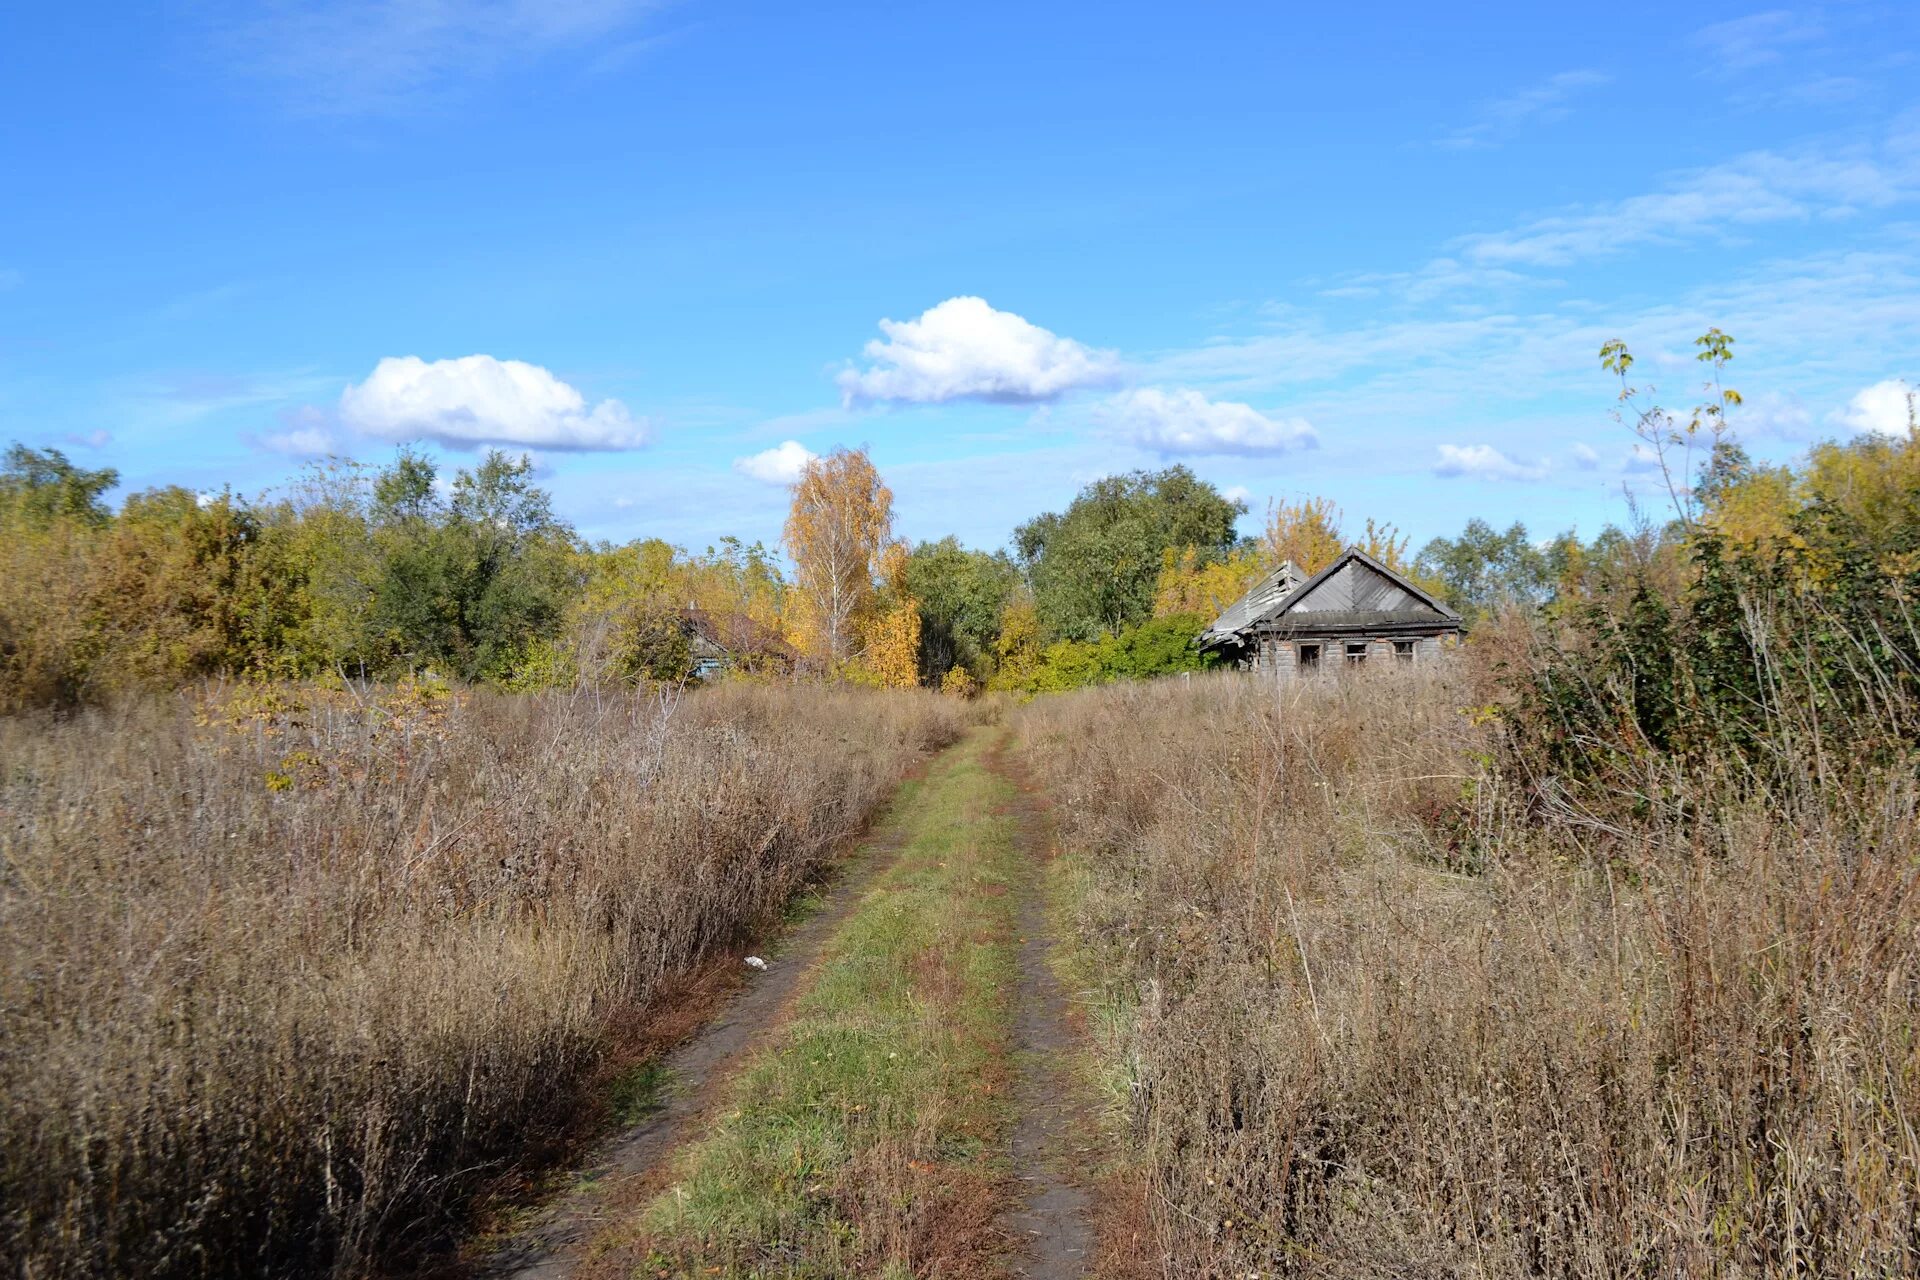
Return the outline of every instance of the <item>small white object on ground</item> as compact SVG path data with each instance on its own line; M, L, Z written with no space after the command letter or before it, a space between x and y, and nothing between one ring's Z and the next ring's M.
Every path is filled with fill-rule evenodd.
M760 957L756 956L746 956L745 961L746 965L758 971L765 971L768 967L766 961Z

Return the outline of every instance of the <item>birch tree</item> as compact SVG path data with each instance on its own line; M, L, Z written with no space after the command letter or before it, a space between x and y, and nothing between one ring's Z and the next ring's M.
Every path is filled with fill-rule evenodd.
M801 647L826 670L838 670L853 656L860 623L874 602L879 555L891 545L892 497L865 449L839 449L808 462L794 486L783 540L795 566L794 590L799 606Z

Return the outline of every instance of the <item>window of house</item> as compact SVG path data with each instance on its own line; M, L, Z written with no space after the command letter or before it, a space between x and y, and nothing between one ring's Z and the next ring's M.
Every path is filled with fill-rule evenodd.
M1361 665L1366 659L1369 647L1368 643L1364 641L1358 642L1348 642L1345 647L1345 655L1347 664L1351 666Z
M1415 659L1415 642L1411 640L1394 640L1393 645L1396 662L1411 664Z
M1317 670L1320 664L1321 654L1321 645L1317 643L1303 643L1297 646L1297 662L1299 667L1304 670Z

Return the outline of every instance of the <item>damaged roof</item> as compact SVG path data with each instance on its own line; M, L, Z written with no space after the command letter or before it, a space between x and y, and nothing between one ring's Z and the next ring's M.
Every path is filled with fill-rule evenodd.
M1294 565L1288 561L1226 610L1198 639L1202 649L1243 643L1255 632L1380 629L1425 624L1458 629L1460 615L1404 576L1357 548L1349 548L1322 570L1302 582Z
M1261 579L1241 597L1226 608L1219 617L1202 632L1198 643L1202 649L1237 642L1241 634L1267 612L1279 604L1306 579L1293 561L1289 560Z

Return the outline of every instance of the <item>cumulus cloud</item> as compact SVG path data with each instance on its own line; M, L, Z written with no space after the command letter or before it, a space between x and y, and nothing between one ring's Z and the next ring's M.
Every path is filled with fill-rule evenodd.
M1839 416L1844 424L1857 431L1898 437L1907 434L1914 413L1920 405L1915 399L1916 389L1902 379L1887 379L1865 388L1853 396Z
M318 458L345 452L330 415L310 405L278 413L279 430L261 434L243 434L243 439L256 448L297 458Z
M1584 443L1574 443L1571 451L1574 457L1576 465L1582 470L1592 470L1598 467L1601 460L1601 454L1591 446Z
M1130 390L1109 398L1096 408L1095 417L1119 436L1163 454L1265 454L1315 446L1317 440L1313 427L1303 418L1273 418L1243 403L1210 400L1196 390L1145 387Z
M756 454L736 459L733 464L734 469L741 474L765 484L787 486L797 482L806 465L818 457L797 441L789 440Z
M347 387L340 400L339 415L342 424L370 436L393 441L428 439L458 447L492 444L524 445L556 450L611 450L635 448L648 442L648 423L633 417L621 402L609 398L590 408L581 393L540 366L481 355L428 362L412 356L383 358L364 382Z
M1435 474L1444 477L1489 480L1531 481L1543 478L1548 470L1545 462L1526 463L1511 458L1490 445L1480 444L1462 446L1443 444L1438 447L1440 460L1433 469Z
M330 432L320 427L307 427L271 433L259 438L258 444L271 451L297 457L322 457L339 452L338 442Z
M964 296L948 299L910 321L881 320L885 340L871 340L863 350L871 365L864 370L846 369L837 380L847 405L885 401L931 403L967 398L1009 403L1031 403L1049 400L1075 388L1112 384L1122 371L1117 353L1094 349L1033 324L1016 314L995 309L979 297Z

